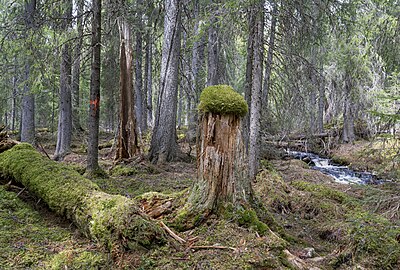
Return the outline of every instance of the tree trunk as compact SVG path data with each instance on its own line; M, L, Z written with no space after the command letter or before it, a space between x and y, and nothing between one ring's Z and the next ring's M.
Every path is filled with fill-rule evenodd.
M16 117L18 113L17 112L17 91L18 93L17 85L18 81L17 76L17 59L18 58L14 57L14 68L13 81L13 85L12 104L12 119L11 130L15 132Z
M197 180L191 192L188 202L189 212L199 216L207 217L210 213L220 210L217 208L231 202L235 206L252 202L252 191L250 181L248 181L248 175L247 164L241 129L241 120L239 116L233 115L220 115L209 112L202 115L200 122L200 137L197 147Z
M145 88L147 100L146 99L147 126L152 127L153 127L153 105L152 84L152 42L150 33L147 33L146 39L147 41L146 49L145 66Z
M254 31L255 17L251 9L248 13L248 30L247 51L246 68L245 87L244 92L245 99L250 109L250 113L245 116L243 122L243 136L246 152L248 152L249 144L250 123L251 105L252 76L253 68L252 69L253 61L253 47Z
M71 62L70 47L67 41L62 47L61 61L60 68L60 93L59 114L57 136L57 140L56 149L54 155L54 160L63 160L66 155L69 154L71 145L72 125L72 109L71 80ZM72 9L72 0L64 0L65 7L65 11L63 15L65 19L63 21L61 31L67 31L67 33L71 23Z
M195 0L194 5L195 5L194 9L195 23L194 30L195 40L193 44L192 55L191 72L192 76L191 79L193 88L192 86L188 99L188 113L189 131L194 133L197 127L198 119L198 113L196 107L199 101L199 97L201 92L205 86L205 52L206 36L202 32L200 28L200 20L201 20L199 15L200 11L200 5L198 0Z
M34 94L30 93L30 88L28 83L30 71L30 64L27 63L25 66L25 78L24 91L24 95L22 99L22 106L21 133L20 131L21 137L21 142L27 142L33 144L35 141L35 98Z
M315 77L314 71L310 71L312 72L312 80L313 86L312 84L310 88L309 99L309 133L312 134L316 133L316 124L315 113L315 109L317 105L316 95L315 90L315 83L317 83Z
M21 141L25 142L34 143L35 141L35 97L32 93L29 84L31 64L28 56L25 64L25 73L24 94L22 100L22 106L21 133ZM24 17L27 33L31 32L35 26L36 0L25 1L25 12ZM33 48L29 48L26 50L30 50Z
M317 129L318 133L323 133L324 131L324 120L325 100L325 87L324 78L320 78L318 85L319 89L318 109L317 122Z
M344 103L343 120L343 126L342 141L345 143L353 143L355 139L354 124L354 104L351 91L352 91L352 84L350 75L346 74L345 79L345 99Z
M164 28L164 41L162 51L161 76L159 96L156 117L155 125L152 137L149 157L152 162L161 163L172 160L177 156L178 146L176 140L176 127L177 105L178 81L179 58L180 52L180 1L176 0L165 0L165 11L166 9Z
M218 71L219 48L218 34L217 23L217 19L215 15L211 20L211 24L208 30L208 45L207 49L208 53L208 59L207 64L208 62L207 81L207 86L218 85L219 83Z
M270 79L272 71L273 60L273 56L275 48L275 42L276 26L278 14L277 8L277 4L275 3L270 3L273 5L271 17L271 24L269 36L268 50L266 63L264 77L264 82L262 94L262 104L263 112L267 112L268 108L268 96L270 89Z
M98 162L98 151L99 129L100 107L100 76L101 60L100 56L101 52L101 0L93 0L92 3L93 16L92 23L92 40L91 44L92 50L91 76L90 81L90 98L89 111L88 128L89 136L88 141L87 172L89 174L95 174L100 168Z
M143 83L142 64L143 54L142 52L143 48L142 39L143 41L142 35L143 36L142 32L143 28L142 16L142 12L143 6L142 8L143 0L138 0L137 4L136 25L137 28L136 32L135 55L135 111L137 123L138 131L139 129L139 134L145 130L144 115L145 112L143 106Z
M264 21L264 15L263 8L264 0L260 0L257 4L254 5L252 12L254 12L255 19L253 45L252 81L251 94L250 117L249 154L248 158L249 166L249 176L250 180L255 180L258 170L260 135L261 108L262 102L262 87L263 65L263 55L264 47L263 49Z
M163 239L163 230L146 216L134 201L119 195L110 195L101 191L98 186L75 171L61 164L48 159L44 157L29 145L24 143L15 146L11 149L0 154L0 176L10 177L24 186L48 205L50 209L72 221L83 234L103 245L110 250L116 251L116 247L122 247L126 249L133 249L139 246L147 247Z
M82 44L83 42L83 18L82 18L84 11L84 0L78 0L77 7L77 42L75 46L73 57L72 74L71 90L73 98L72 102L73 104L72 108L73 108L72 114L73 128L75 132L83 131L80 120L80 73Z
M120 118L118 140L115 160L128 159L134 156L139 151L136 127L136 122L134 110L133 90L132 69L132 57L131 34L130 28L128 24L124 19L120 18L118 21L120 36L120 110Z

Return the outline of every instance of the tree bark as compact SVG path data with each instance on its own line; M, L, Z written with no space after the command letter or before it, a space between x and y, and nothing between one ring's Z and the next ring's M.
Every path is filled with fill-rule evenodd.
M100 168L98 162L98 149L99 129L100 107L100 77L101 57L100 59L101 51L101 0L92 0L92 6L93 15L92 24L92 39L91 43L92 51L91 76L90 81L90 98L89 111L88 128L89 136L88 141L87 172L89 174L95 174Z
M208 53L208 58L207 65L208 69L207 74L207 86L216 85L218 85L220 81L219 80L218 72L219 60L219 47L218 34L217 21L218 23L216 16L212 16L214 17L211 20L211 24L208 30L208 45L207 49Z
M263 53L264 49L263 46L264 24L264 15L263 8L264 0L259 0L257 4L254 5L253 10L255 18L253 45L253 53L252 76L251 98L250 113L250 120L249 151L248 157L249 167L249 176L250 180L255 180L258 170L259 151L260 135L261 108L262 102L262 87L263 65Z
M149 127L153 127L153 105L152 84L152 41L150 33L147 33L146 38L147 43L146 47L145 66L145 90L147 94L146 95L147 101L146 99L147 126Z
M271 26L270 28L269 39L267 57L264 76L264 81L262 95L262 107L265 113L268 109L268 97L270 89L270 79L272 71L273 59L273 57L275 49L275 39L276 29L277 19L278 15L277 4L272 2L271 4L273 5L272 9L271 20Z
M30 79L31 65L29 57L27 57L25 61L25 70L24 77L25 81L24 86L24 94L22 100L22 106L21 133L21 141L25 142L34 143L35 141L35 96L31 92L29 80ZM25 12L24 17L27 33L31 32L35 26L36 0L25 1ZM31 47L26 50L32 50Z
M72 105L71 82L71 62L70 45L67 41L62 47L61 61L60 68L60 93L59 114L57 136L57 140L56 149L54 155L54 160L63 160L66 155L70 152L72 129ZM62 24L61 31L64 31L68 33L68 29L70 28L72 13L72 0L64 0L64 7L65 11L63 15L64 19Z
M14 60L14 66L13 83L12 102L12 117L11 130L14 131L15 131L16 118L17 114L17 94L18 90L17 85L18 81L17 72L17 59L15 55Z
M143 36L142 31L143 25L142 18L143 0L138 0L137 3L136 24L137 30L136 28L135 57L135 85L134 83L135 89L135 111L138 129L140 135L146 129L144 121L144 115L145 113L143 105L143 76L142 72L143 52L142 54L143 46Z
M241 131L241 118L235 115L222 115L210 113L205 113L201 115L200 126L200 138L197 145L197 180L193 187L188 200L188 211L194 215L206 217L213 212L218 211L218 207L225 206L227 202L236 206L251 203L253 198L251 184L248 178L247 161Z
M254 14L250 9L248 12L248 28L247 53L246 66L245 89L244 88L245 99L249 108L249 113L244 117L243 124L243 136L246 149L246 152L248 152L249 144L250 122L251 106L252 75L253 69L252 67L253 61L253 53L254 55L253 48L254 31L255 18Z
M83 131L80 120L80 76L81 68L80 70L81 62L81 55L83 40L83 18L82 18L84 10L84 0L77 0L77 23L76 21L77 28L77 40L74 51L73 56L71 87L72 97L73 97L72 102L72 107L73 109L72 114L73 128L75 132Z
M120 118L117 148L116 153L115 160L128 159L132 157L139 152L138 141L136 129L136 122L134 110L135 103L133 99L132 60L131 32L128 24L122 17L118 21L120 36L120 111Z
M345 80L345 98L344 102L343 121L343 126L342 141L345 143L353 143L355 139L354 122L354 102L352 96L352 84L350 75L346 73Z
M205 52L206 36L202 32L200 26L200 5L198 0L195 0L194 5L194 16L195 21L194 30L195 40L193 44L192 54L191 73L191 78L192 86L191 91L188 98L188 113L189 131L194 133L197 127L198 119L198 113L196 107L199 101L199 97L201 92L205 86Z
M176 140L176 127L177 105L178 81L179 60L180 50L180 1L176 0L165 0L165 9L166 11L164 25L164 41L162 49L161 77L158 103L155 124L151 142L149 157L152 162L161 163L172 160L176 157L178 148Z
M75 171L61 164L45 158L31 146L23 143L15 146L11 149L0 154L0 176L11 177L17 182L23 185L48 205L50 209L72 221L84 235L115 251L117 246L127 249L133 249L139 246L147 247L163 240L163 230L146 216L134 201L119 195L110 195L101 191L98 186Z
M323 133L324 131L324 120L325 100L325 87L324 78L320 78L318 85L319 92L318 103L317 125L317 129L318 133Z

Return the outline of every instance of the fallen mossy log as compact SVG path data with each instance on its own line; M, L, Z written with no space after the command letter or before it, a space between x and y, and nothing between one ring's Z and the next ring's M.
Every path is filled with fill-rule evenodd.
M61 164L44 157L29 144L21 143L11 149L0 154L0 175L11 178L17 182L22 184L31 192L40 198L55 212L66 217L74 223L82 233L104 245L111 250L117 246L132 249L142 246L147 248L153 244L162 243L165 235L162 228L148 217L144 212L140 210L134 201L119 195L111 195L100 191L98 186L75 171Z

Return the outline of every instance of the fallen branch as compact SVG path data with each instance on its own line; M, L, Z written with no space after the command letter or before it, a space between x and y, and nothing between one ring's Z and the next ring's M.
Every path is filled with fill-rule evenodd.
M160 224L163 229L174 239L180 243L183 244L187 242L187 241L179 236L175 233L167 226L161 221L160 220Z
M188 248L193 249L218 249L227 250L231 250L236 252L237 250L236 248L224 246L214 245L216 246L212 245L214 246L191 246Z

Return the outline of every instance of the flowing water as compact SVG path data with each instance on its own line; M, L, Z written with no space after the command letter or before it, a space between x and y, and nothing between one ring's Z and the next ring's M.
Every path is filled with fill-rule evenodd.
M312 153L301 152L295 151L287 151L288 154L294 158L302 160L308 163L312 168L332 177L338 182L345 184L378 184L384 182L377 178L374 174L367 172L358 172L353 170L346 166L342 166L337 164L332 163L330 159L324 158Z

